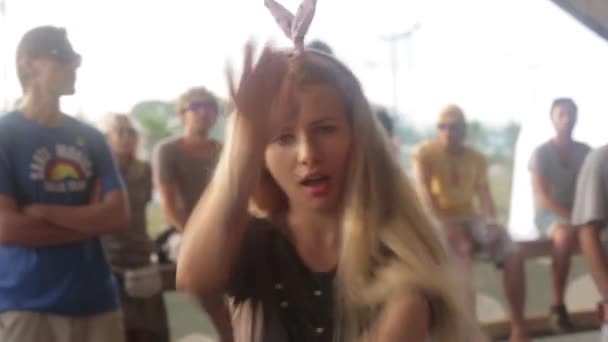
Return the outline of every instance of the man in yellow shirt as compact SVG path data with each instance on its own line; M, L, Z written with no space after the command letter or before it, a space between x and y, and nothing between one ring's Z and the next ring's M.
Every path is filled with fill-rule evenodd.
M477 256L494 262L500 267L504 267L503 281L512 323L511 342L520 342L529 341L524 318L525 279L523 267L523 260L519 251L509 239L505 230L497 223L495 207L487 178L487 167L485 157L479 152L465 144L466 136L466 121L462 110L454 105L449 105L441 111L437 126L438 132L436 139L424 142L415 148L412 157L419 191L424 202L444 230L447 240L462 269L472 311L470 316L475 317L474 293L471 256ZM482 341L486 339L479 328L472 338L476 341ZM477 210L475 204L476 199L481 210Z

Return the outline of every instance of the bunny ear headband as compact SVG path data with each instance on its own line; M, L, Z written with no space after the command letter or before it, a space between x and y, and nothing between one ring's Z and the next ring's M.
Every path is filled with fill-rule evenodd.
M274 0L265 0L265 4L286 36L293 42L296 51L300 52L304 50L304 38L309 28L315 13L316 0L303 0L298 9L295 16L286 8Z

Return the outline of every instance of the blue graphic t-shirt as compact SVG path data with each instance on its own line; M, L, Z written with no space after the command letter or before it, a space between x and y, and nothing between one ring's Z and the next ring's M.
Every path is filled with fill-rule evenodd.
M20 208L35 203L79 206L90 203L96 180L100 180L101 196L124 187L104 137L99 131L68 116L60 126L51 128L42 126L26 118L22 113L13 112L0 117L0 194L13 198ZM92 238L76 242L37 248L8 245L0 246L0 312L17 310L49 313L71 316L85 316L114 310L118 308L116 286L98 238Z

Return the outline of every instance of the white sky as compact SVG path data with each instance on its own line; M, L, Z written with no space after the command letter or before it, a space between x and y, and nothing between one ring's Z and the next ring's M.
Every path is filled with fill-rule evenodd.
M581 126L598 127L589 117L601 118L608 113L608 103L605 99L603 83L608 77L608 45L547 0L318 0L317 14L308 37L326 40L360 78L371 101L393 105L391 64L389 45L380 39L384 35L406 31L418 21L421 26L410 41L399 43L399 109L408 113L403 119L416 124L432 123L437 109L447 102L455 102L463 106L469 117L493 124L512 120L527 120L532 117L546 119L549 101L555 96L573 96L581 108ZM204 84L222 96L226 94L223 72L226 58L238 59L244 41L251 36L261 40L272 37L282 46L287 42L260 0L10 0L6 0L8 16L0 28L1 58L8 59L8 81L0 83L0 93L18 97L19 89L13 66L14 50L20 35L35 25L52 24L66 27L75 48L84 58L77 85L78 93L63 103L67 111L83 110L85 114L98 117L108 111L126 111L139 101L147 99L173 99L187 87ZM282 0L286 6L295 9L300 0Z

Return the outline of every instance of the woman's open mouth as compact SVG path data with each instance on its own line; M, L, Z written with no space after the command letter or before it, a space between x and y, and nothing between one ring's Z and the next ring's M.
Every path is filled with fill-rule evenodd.
M304 188L305 190L314 197L321 197L329 194L331 177L322 175L312 175L304 178L300 183Z

